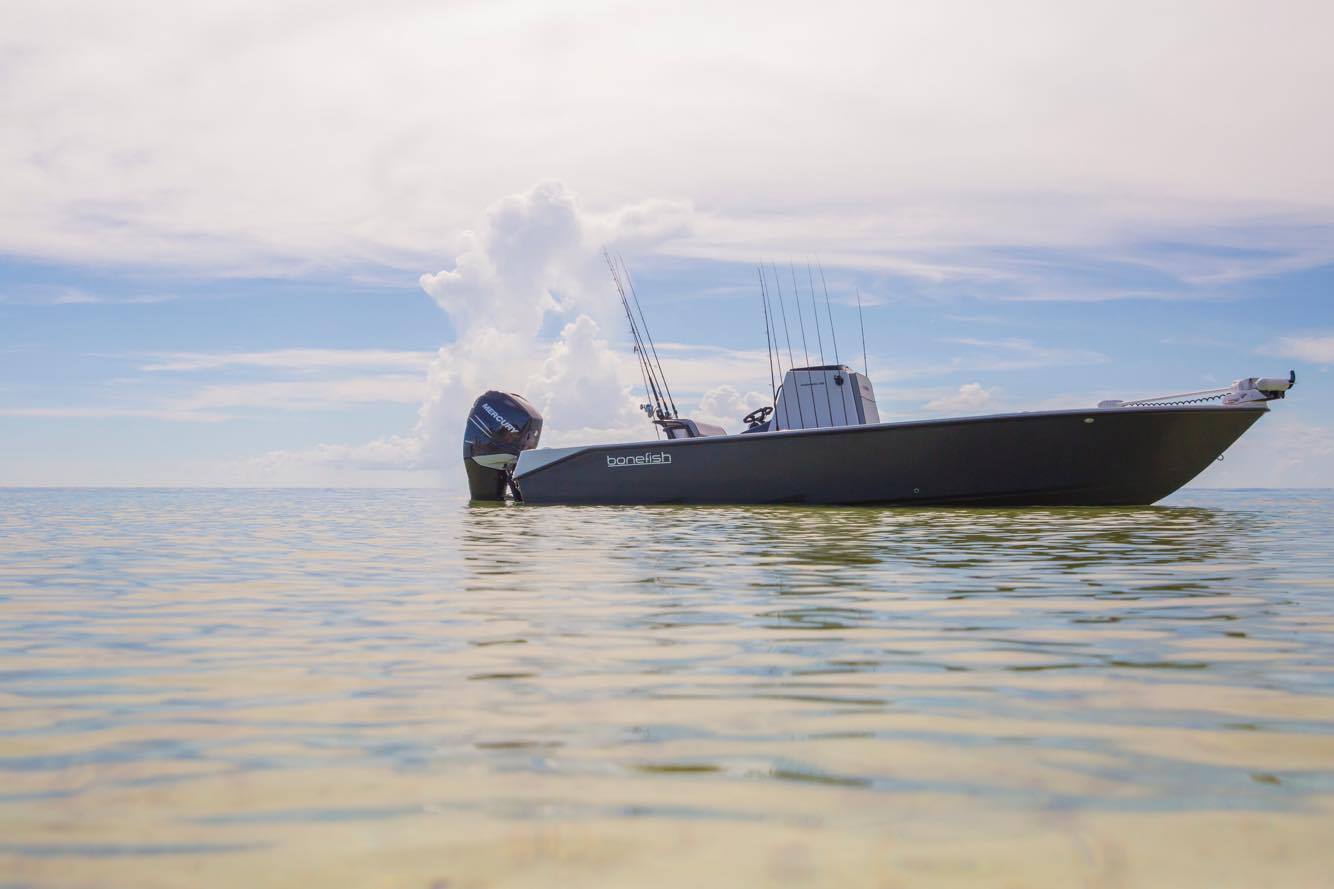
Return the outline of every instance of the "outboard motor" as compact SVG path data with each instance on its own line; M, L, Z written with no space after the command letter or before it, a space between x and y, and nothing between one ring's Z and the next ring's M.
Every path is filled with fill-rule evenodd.
M463 446L463 455L472 500L503 500L510 476L520 453L537 445L542 425L542 418L535 408L520 396L489 390L474 402L466 423Z

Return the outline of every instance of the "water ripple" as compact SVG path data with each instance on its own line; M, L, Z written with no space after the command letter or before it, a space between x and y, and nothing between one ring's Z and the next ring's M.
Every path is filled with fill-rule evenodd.
M313 882L405 885L647 882L647 861L667 884L722 881L721 861L762 883L792 854L826 862L829 885L876 884L897 874L986 886L979 874L1057 885L1094 877L1122 886L1153 870L1165 845L1193 851L1210 885L1250 885L1259 877L1239 850L1266 841L1286 850L1263 876L1302 886L1334 823L1334 542L1326 529L1334 498L1329 492L1193 492L1157 508L1038 510L466 506L431 492L7 490L0 496L0 867L23 885L141 884L162 859L199 862L191 885L275 884L266 862L286 860ZM994 870L957 870L984 855Z

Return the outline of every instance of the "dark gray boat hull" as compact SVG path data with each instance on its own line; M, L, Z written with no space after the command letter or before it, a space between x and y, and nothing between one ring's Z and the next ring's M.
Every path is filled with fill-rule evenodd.
M1230 407L1214 406L1041 412L597 446L568 453L527 471L521 460L515 482L525 501L532 503L643 504L776 504L1053 506L1074 505L1140 505L1154 503L1192 480L1268 410L1261 405Z

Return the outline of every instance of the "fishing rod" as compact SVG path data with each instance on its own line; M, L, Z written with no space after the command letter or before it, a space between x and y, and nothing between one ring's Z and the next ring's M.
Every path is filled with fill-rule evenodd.
M802 340L804 357L806 366L810 367L810 361L804 325L804 315L802 311L794 265L790 261L789 263L794 292L794 298L797 310Z
M815 296L812 273L810 263L807 262L808 281L813 310L813 315L816 325L821 367L827 366L824 358L822 339L818 318L818 307ZM834 422L832 407L832 397L830 392L827 373L822 372L821 378L826 397L828 416L832 426Z
M795 360L793 356L790 335L787 326L787 320L785 310L785 304L782 297L781 288L781 281L775 264L771 264L779 296L780 306L783 311L783 318L785 326L785 333L788 337L788 345L790 361L789 372L793 372L795 368ZM794 372L793 379L797 386L797 392L788 394L796 398L798 405L799 414L803 428L805 425L804 408L801 396L801 385ZM799 297L796 302L796 308L800 311ZM810 365L808 358L806 364Z
M781 428L777 412L777 393L782 390L782 382L784 378L784 371L781 359L781 349L777 338L776 319L769 304L769 296L766 277L762 265L757 267L759 271L762 291L767 313L771 322L773 333L773 356L774 362L777 366L777 378L780 382L773 390L773 401L772 406L775 411L773 425L774 430Z
M760 292L765 325L766 341L766 352L771 380L771 396L776 406L776 390L773 361L773 351L770 330L768 303L766 288L763 278L762 267L757 266L757 272L760 278Z
M860 288L856 287L856 292L858 311L859 325L863 350L864 366L864 374L869 378L869 366L866 356L866 343L862 310L862 302L860 296Z
M776 283L778 299L780 303L780 308L784 325L788 352L789 352L789 368L795 366L789 327L786 315L785 306L781 291L781 283L778 276L776 265L771 264Z
M807 266L809 291L811 298L813 310L813 317L816 325L817 337L821 366L825 365L825 360L823 350L822 335L818 318L818 305L816 301L813 283L813 277L811 267L808 261Z
M630 287L631 293L643 327L648 339L654 362L657 366L658 372L663 388L666 392L668 402L671 408L672 418L679 417L666 377L661 365L651 333L643 314L642 307L638 299L632 276L621 257L620 261Z
M836 365L841 365L837 345L836 334L827 284L821 261L817 258L817 263L821 274L822 284L826 301L827 311L831 329L831 337L835 355L835 361Z
M643 346L643 342L628 301L620 274L608 251L604 249L603 254L610 271L629 324L634 344L634 351L638 360L647 395L653 403L654 413L657 419L665 419L669 416L663 406L663 401L652 367L649 363Z

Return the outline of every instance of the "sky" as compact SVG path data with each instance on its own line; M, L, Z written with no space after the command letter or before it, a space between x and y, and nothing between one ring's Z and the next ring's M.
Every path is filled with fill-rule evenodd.
M786 288L795 353L869 368L884 420L1055 408L1226 385L1237 377L1298 373L1297 389L1195 483L1215 487L1334 486L1334 70L1334 6L1327 2L940 2L921 4L410 2L48 2L0 8L0 485L242 485L462 487L460 442L468 405L490 387L523 393L545 414L543 445L652 438L628 333L601 251L620 254L631 271L681 412L739 431L741 415L769 401L769 375L757 263Z

